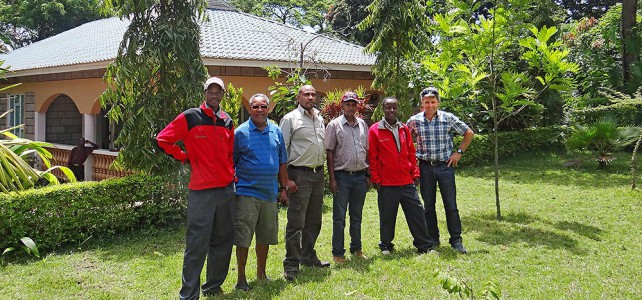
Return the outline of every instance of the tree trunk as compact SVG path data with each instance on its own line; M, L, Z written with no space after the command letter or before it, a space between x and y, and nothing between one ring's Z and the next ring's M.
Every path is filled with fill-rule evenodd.
M622 55L623 59L622 63L623 69L623 84L626 88L631 79L631 72L630 67L638 59L638 53L632 49L636 33L635 30L636 20L637 0L623 0L622 3L621 26L622 48Z
M635 189L637 184L638 173L637 166L636 155L642 142L642 134L641 134L634 148L631 160L632 183L632 189Z

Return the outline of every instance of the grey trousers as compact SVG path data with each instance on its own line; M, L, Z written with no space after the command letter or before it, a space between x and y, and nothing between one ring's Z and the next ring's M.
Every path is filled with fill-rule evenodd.
M290 168L289 166L288 171L289 178L297 184L298 188L298 192L290 194L287 215L287 222L285 235L286 255L283 263L285 272L298 272L300 264L311 265L318 264L319 260L314 249L316 241L321 230L323 197L325 184L323 171L317 172Z
M201 289L206 292L221 286L225 280L228 273L234 238L235 200L234 184L232 183L226 187L201 190L190 190L188 197L186 243L182 274L182 287L180 291L180 299L199 299L200 293L199 287L200 283L200 276L207 256L206 282L202 285Z

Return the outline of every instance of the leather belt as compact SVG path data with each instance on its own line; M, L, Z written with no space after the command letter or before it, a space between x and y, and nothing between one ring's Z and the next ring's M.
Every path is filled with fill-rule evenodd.
M336 170L333 172L338 173L343 173L351 175L358 175L367 174L367 170L365 169L361 169L363 170L354 171L340 170Z
M313 167L299 166L290 165L290 167L294 169L307 171L314 172L316 172L315 173L323 170L323 165L312 168Z
M420 163L427 164L433 166L438 166L447 165L447 162L445 161L434 161L420 160Z

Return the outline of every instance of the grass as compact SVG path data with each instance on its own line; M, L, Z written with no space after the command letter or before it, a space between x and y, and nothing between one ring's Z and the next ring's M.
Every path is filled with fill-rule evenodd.
M236 281L235 258L223 288L226 292L222 299L417 299L456 299L441 288L432 273L439 270L466 282L479 295L482 285L491 279L499 282L505 299L632 299L642 297L642 241L641 237L642 192L631 190L627 154L622 154L607 170L598 170L597 163L587 162L579 169L568 169L560 166L569 157L555 153L526 154L502 162L500 187L503 221L496 220L492 166L463 166L457 170L458 202L464 230L463 239L470 254L458 255L447 246L447 234L442 206L437 207L443 244L438 250L439 254L417 255L400 211L395 242L397 251L388 256L382 256L377 249L379 225L375 191L369 192L364 210L363 235L364 252L371 257L367 261L350 259L347 264L326 269L303 269L296 283L287 283L282 279L283 235L286 222L285 211L280 212L280 244L271 249L268 261L268 274L274 281L267 283L254 281L255 258L251 252L247 271L251 292L241 292L232 290ZM0 299L175 299L179 290L185 228L178 224L171 228L149 230L101 240L91 240L81 246L58 251L38 260L11 254L8 265L0 270ZM323 228L317 244L318 255L323 259L331 260L331 199L326 199L323 218Z

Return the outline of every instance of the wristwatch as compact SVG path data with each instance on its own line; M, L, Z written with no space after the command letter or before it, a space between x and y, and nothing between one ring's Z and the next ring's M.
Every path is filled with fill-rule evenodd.
M464 151L460 148L458 148L456 152L462 155L463 155Z

